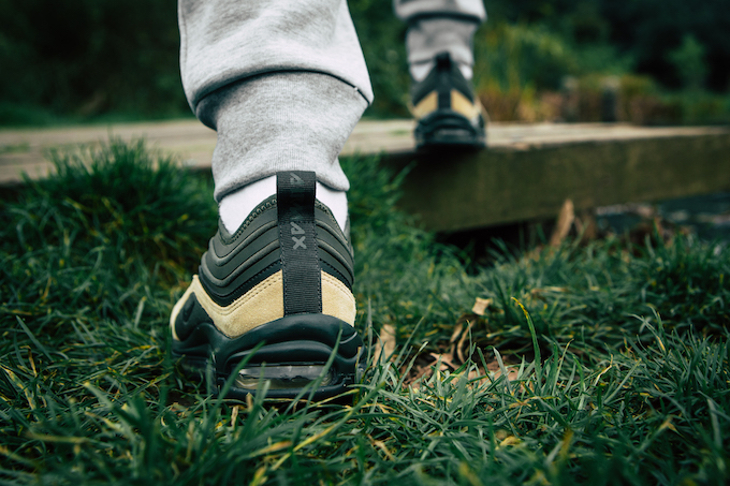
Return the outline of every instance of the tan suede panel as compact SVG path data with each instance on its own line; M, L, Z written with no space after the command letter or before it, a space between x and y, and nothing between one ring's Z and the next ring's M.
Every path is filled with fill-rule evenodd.
M210 298L203 288L197 275L193 276L191 288L199 303L211 318L219 330L228 337L237 337L260 325L283 317L283 288L281 272L280 271L267 278L241 297L226 307L222 307Z
M481 111L481 107L478 101L474 104L468 100L465 96L456 90L451 90L451 109L465 116L467 119L472 120L478 117Z
M432 91L415 106L411 106L410 109L413 115L416 119L420 119L437 110L438 106L438 95L436 91Z
M178 339L175 333L174 324L177 316L191 293L195 293L197 300L221 332L229 337L237 337L261 325L280 318L284 316L283 303L283 284L281 270L263 281L227 307L221 307L210 298L203 288L197 275L193 276L191 285L173 308L170 323L174 339ZM354 326L356 309L354 297L347 287L334 277L322 272L323 314L332 315Z
M338 279L322 271L322 280L321 284L322 290L322 310L323 314L334 316L350 325L354 325L356 313L356 305L354 297L351 291Z

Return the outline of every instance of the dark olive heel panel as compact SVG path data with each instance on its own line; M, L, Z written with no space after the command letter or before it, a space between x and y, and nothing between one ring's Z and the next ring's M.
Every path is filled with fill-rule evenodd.
M432 92L437 91L439 98L439 108L450 107L450 94L452 89L455 89L464 95L469 101L473 102L474 98L470 83L464 77L457 64L451 60L449 53L444 52L437 55L435 59L435 66L421 82L414 83L411 88L411 99L413 104L416 105Z
M198 325L205 323L213 324L212 320L199 303L195 294L191 293L177 316L174 324L175 328L175 333L180 340L185 340L194 332Z
M479 148L485 146L486 138L483 123L480 119L479 125L475 126L461 114L451 110L438 110L419 121L414 133L417 147L441 145L461 145Z

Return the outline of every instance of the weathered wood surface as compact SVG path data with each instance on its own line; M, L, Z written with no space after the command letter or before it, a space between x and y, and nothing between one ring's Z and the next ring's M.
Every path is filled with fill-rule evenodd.
M12 183L21 181L23 171L34 178L46 175L54 168L47 158L47 150L54 148L70 147L81 144L95 145L112 137L117 137L127 141L144 138L152 148L176 155L184 166L203 168L209 167L216 140L216 133L195 120L181 120L164 122L116 124L108 126L65 127L45 129L0 129L0 184ZM370 154L406 150L413 147L411 133L414 122L407 120L387 121L362 121L354 130L343 151L344 155L356 153Z
M113 137L118 137L127 141L144 137L151 147L178 155L186 165L210 164L210 160L216 140L216 133L194 120L182 120L167 122L137 123L41 129L0 130L0 183L13 183L21 180L21 173L25 172L33 178L46 175L53 168L45 153L50 149L55 148L71 147L80 144L89 144L94 145Z
M371 121L363 120L358 124L343 150L343 155L384 153L383 163L397 169L414 162L405 184L404 208L419 215L427 227L438 230L457 230L523 220L555 216L565 198L572 198L577 209L618 203L659 200L676 197L730 190L730 129L723 127L640 127L618 124L490 124L488 131L488 149L480 152L461 154L442 154L426 157L413 153L412 120ZM185 166L209 167L216 139L215 133L194 120L178 121L27 130L0 130L0 185L20 181L22 171L33 177L41 177L53 169L45 154L50 148L99 143L113 136L126 140L144 137L152 148L177 155Z
M730 130L711 130L703 134L680 133L664 137L613 139L555 144L533 145L526 149L494 148L474 154L419 157L411 167L405 182L402 208L419 216L426 227L441 231L455 231L526 220L555 217L565 199L571 199L577 210L630 202L649 202L730 190ZM387 162L397 170L415 161L411 153L387 156Z

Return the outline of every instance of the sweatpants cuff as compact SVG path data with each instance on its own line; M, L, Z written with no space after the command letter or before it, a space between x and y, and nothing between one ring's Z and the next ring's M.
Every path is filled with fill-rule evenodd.
M304 71L281 71L249 78L216 91L203 98L197 106L196 114L201 121L217 131L218 139L212 160L212 170L215 183L214 195L217 201L227 194L257 180L273 175L278 171L298 170L315 171L319 182L336 190L348 191L349 183L339 164L337 157L368 103L356 88L331 75Z

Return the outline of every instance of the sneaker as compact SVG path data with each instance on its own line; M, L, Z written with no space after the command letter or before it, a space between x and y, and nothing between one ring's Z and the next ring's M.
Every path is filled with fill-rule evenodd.
M355 299L352 292L353 274L352 247L329 208L315 198L316 175L312 172L277 172L277 194L268 198L252 211L234 234L230 234L221 222L189 288L173 308L170 323L173 337L172 356L180 361L182 371L209 378L213 393L217 393L243 360L249 360L238 373L227 396L232 399L256 393L262 379L269 382L266 398L293 398L313 382L319 382L311 398L317 400L340 394L355 381L362 341L353 327L356 313ZM331 366L325 366L332 356Z
M472 91L470 84L464 77L456 63L452 61L449 52L437 54L435 61L435 65L423 81L413 84L411 91L412 104L411 110L417 122L414 134L418 151L433 148L459 146L467 148L480 148L485 146L486 139L484 110Z

